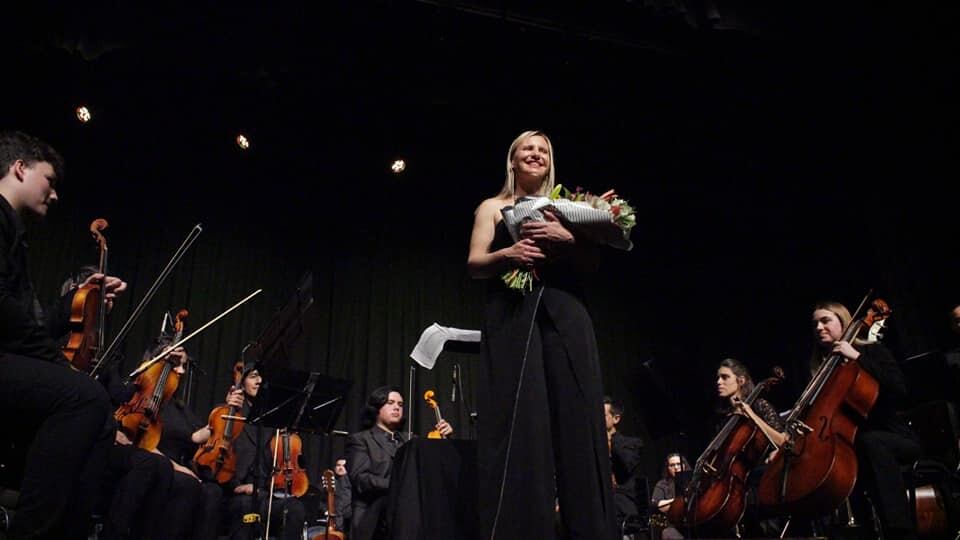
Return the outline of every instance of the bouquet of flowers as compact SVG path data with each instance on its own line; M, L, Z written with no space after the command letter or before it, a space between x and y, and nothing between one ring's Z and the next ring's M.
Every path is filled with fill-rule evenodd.
M625 250L633 249L629 234L636 223L635 211L628 202L618 197L611 192L605 196L598 196L578 188L572 192L558 184L548 197L526 197L517 202L514 206L506 207L501 210L506 225L514 241L519 241L522 222L528 220L545 221L543 210L551 210L566 224L576 226L584 236L597 243ZM508 287L525 293L532 291L534 281L537 277L535 269L522 269L516 268L505 273L500 277Z

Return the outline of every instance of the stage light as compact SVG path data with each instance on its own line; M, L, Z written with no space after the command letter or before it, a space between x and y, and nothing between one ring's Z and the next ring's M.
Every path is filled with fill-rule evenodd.
M236 142L239 147L243 150L249 149L250 145L250 140L246 136L242 134L238 134L236 138Z
M75 113L78 120L82 123L86 123L90 121L92 117L90 110L85 106L80 106L76 108Z
M391 170L394 174L398 174L402 173L405 169L406 165L405 161L401 159L396 159L391 165Z

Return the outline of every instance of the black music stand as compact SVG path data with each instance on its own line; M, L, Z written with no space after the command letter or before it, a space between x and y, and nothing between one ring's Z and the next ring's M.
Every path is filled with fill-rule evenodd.
M313 304L312 281L312 272L307 272L301 279L294 293L285 305L277 312L252 345L252 353L256 355L257 361L283 365L289 364L291 348L300 335L304 333L303 317Z
M301 432L318 433L330 433L345 404L345 396L352 385L352 381L334 378L319 373L291 369L275 365L257 365L264 382L258 393L257 399L248 417L249 424L260 425L277 429L289 429Z

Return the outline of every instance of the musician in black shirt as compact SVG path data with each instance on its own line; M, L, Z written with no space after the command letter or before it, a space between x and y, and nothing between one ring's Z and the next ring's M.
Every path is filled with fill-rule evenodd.
M846 307L836 302L823 302L815 306L812 317L812 324L816 345L810 363L810 373L815 373L822 362L832 354L840 354L849 360L857 360L862 368L875 378L879 384L878 398L868 416L859 426L855 439L855 447L858 463L858 475L854 494L864 491L868 493L880 520L886 538L912 538L916 536L915 525L911 520L905 486L899 466L911 463L919 457L921 450L916 436L897 413L907 396L907 389L903 373L891 353L881 344L853 344L841 340L845 328L851 323L852 317ZM870 514L862 506L855 504L862 499L855 496L850 499L865 523Z
M45 142L20 132L1 132L0 137L0 232L0 386L0 408L6 417L17 419L9 435L29 442L17 510L8 534L10 538L34 537L85 538L92 500L102 474L106 452L113 441L114 432L109 400L104 389L87 375L71 369L55 341L67 331L69 295L50 310L44 310L37 299L28 271L25 216L45 217L50 205L58 201L56 186L64 175L61 156ZM96 274L87 281L100 280L109 303L127 287L121 279Z

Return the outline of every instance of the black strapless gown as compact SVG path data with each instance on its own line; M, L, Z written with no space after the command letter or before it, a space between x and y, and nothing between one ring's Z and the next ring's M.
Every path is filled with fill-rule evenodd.
M582 301L579 277L570 263L563 261L544 266L533 292L523 295L504 286L498 276L488 280L483 327L483 355L478 392L479 422L479 509L483 540L535 540L554 538L556 529L555 496L559 501L565 538L618 539L612 495L611 470L605 432L602 382L592 321ZM503 223L498 224L491 251L513 244Z

